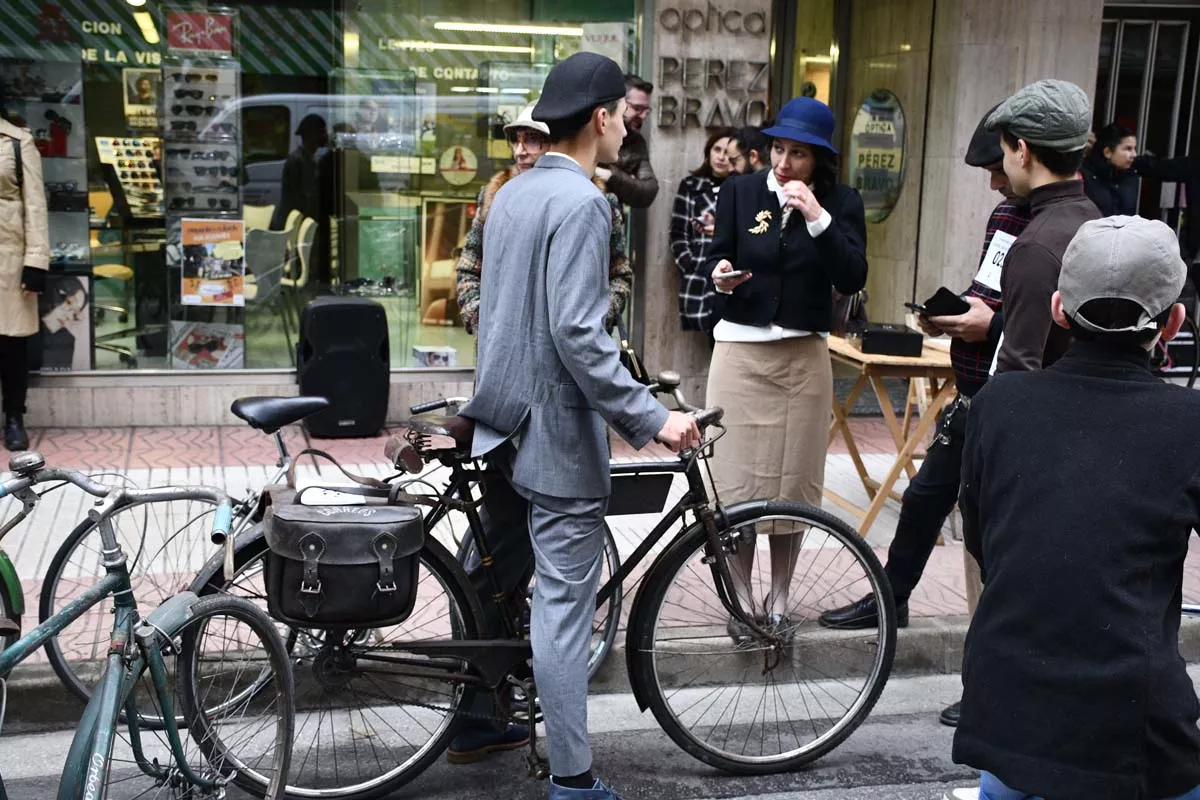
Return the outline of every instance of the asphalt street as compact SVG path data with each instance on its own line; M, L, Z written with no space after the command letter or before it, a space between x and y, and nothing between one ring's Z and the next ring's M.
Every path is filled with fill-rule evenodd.
M946 703L956 699L960 684L958 675L893 678L870 718L837 750L803 771L782 775L745 777L723 774L688 756L661 732L651 714L640 715L630 694L597 695L592 698L590 712L596 768L627 800L860 800L940 800L945 789L972 784L976 773L950 760L952 730L937 723L936 714ZM496 798L540 800L546 796L546 785L526 778L523 751L500 754L483 763L454 767L442 761L392 797L431 800L492 800ZM72 731L0 737L0 767L10 797L25 800L53 800ZM229 798L247 796L231 790Z

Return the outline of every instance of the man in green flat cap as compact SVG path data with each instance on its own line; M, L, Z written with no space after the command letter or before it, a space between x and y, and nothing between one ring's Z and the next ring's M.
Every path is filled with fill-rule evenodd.
M1021 89L997 108L987 120L986 129L1000 131L1004 169L1014 192L1029 201L1033 220L1008 250L1002 274L1003 333L994 368L995 373L1040 369L1054 363L1065 351L1070 335L1052 322L1049 301L1057 286L1064 251L1081 225L1102 215L1085 193L1083 182L1078 176L1091 127L1091 107L1086 93L1076 85L1063 80L1040 80Z

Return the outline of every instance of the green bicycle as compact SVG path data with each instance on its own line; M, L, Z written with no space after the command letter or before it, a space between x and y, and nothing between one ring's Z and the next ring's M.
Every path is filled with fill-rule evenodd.
M269 800L281 798L287 781L294 728L294 686L285 646L270 618L251 602L228 596L199 597L187 591L174 596L143 619L139 614L125 555L114 532L111 517L136 505L196 499L216 505L211 540L225 545L226 562L232 574L231 500L220 490L200 487L165 487L137 490L99 484L79 472L47 468L41 454L26 451L10 458L11 479L0 483L0 498L11 496L23 504L23 513L0 530L0 538L35 507L40 496L32 487L47 482L71 483L98 500L87 516L96 524L101 540L104 577L27 635L13 641L11 622L3 631L8 637L0 659L0 682L6 680L12 669L73 621L111 597L114 617L104 670L75 733L59 787L58 800L157 798L176 800L218 800L231 784ZM0 800L8 798L0 779ZM118 729L123 714L127 729Z

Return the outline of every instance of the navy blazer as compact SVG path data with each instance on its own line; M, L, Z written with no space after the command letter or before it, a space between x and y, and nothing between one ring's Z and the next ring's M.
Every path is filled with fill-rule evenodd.
M810 235L801 212L792 211L787 227L780 236L781 210L776 194L767 187L767 171L726 180L719 194L714 237L707 254L706 271L710 274L722 259L728 259L737 270L750 270L754 276L737 287L731 295L717 294L716 307L718 317L737 323L764 326L774 323L789 329L829 332L832 318L832 288L849 295L865 287L867 273L865 216L861 197L857 191L839 183L817 198L833 219L829 227L815 239Z

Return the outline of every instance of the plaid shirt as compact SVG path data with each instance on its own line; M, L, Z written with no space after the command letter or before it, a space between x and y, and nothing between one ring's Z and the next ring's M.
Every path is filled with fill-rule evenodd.
M679 314L682 330L711 331L716 323L714 304L715 289L711 277L705 269L705 260L712 238L702 230L700 220L706 212L715 218L718 186L711 178L689 175L682 180L675 198L669 230L669 238L672 255L680 274L678 297Z
M998 343L990 338L981 342L969 342L956 338L951 342L951 359L959 392L966 396L972 396L986 383ZM1031 212L1028 203L1015 203L1005 200L997 205L989 218L980 258L981 264L989 249L995 232L1000 231L1017 238L1031 221ZM981 298L993 311L1001 311L1001 292L975 280L965 294Z
M466 331L475 335L478 324L483 253L484 223L496 194L503 185L515 175L511 168L494 176L479 194L475 216L467 233L456 268L456 289L460 314ZM605 320L605 330L611 330L624 312L632 290L633 272L625 252L625 229L623 212L617 199L612 193L604 193L611 210L609 285L610 293L609 310Z

